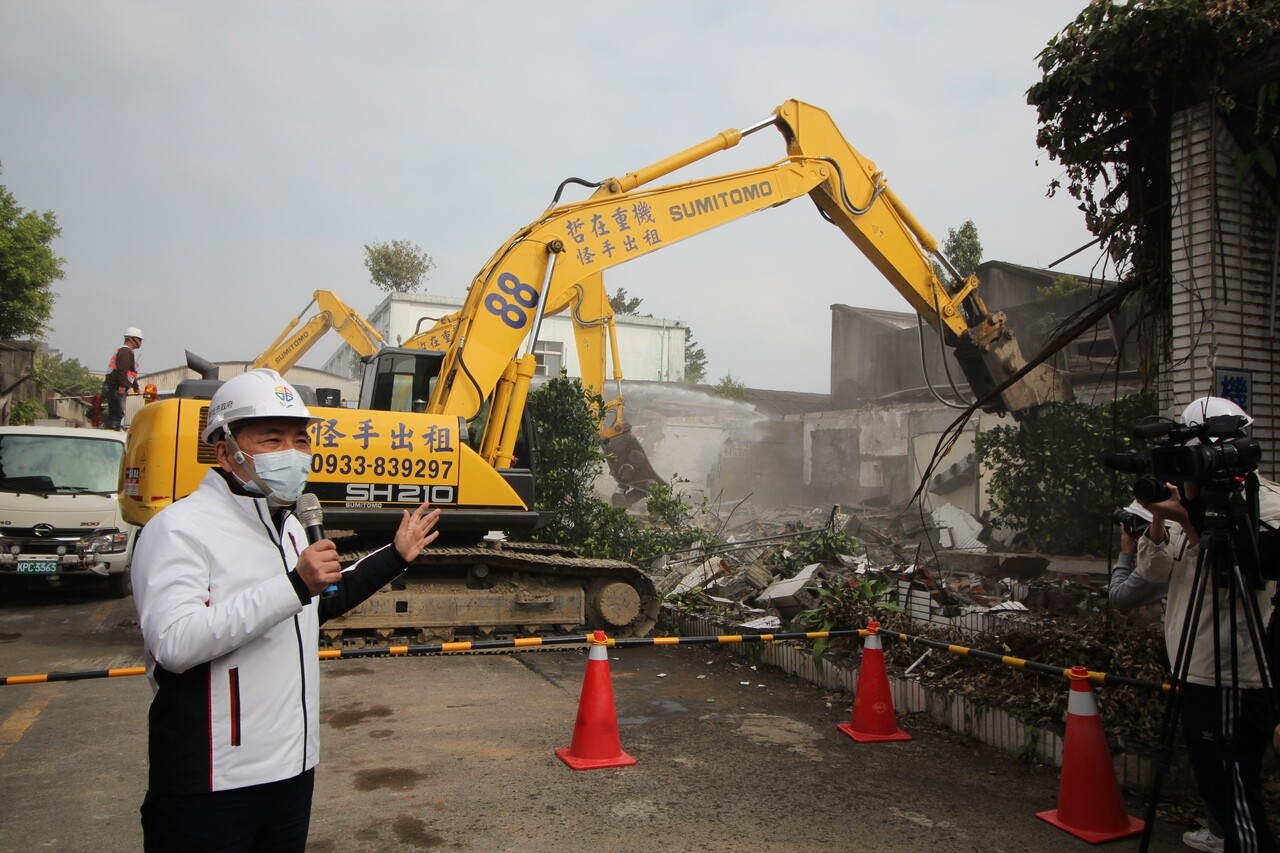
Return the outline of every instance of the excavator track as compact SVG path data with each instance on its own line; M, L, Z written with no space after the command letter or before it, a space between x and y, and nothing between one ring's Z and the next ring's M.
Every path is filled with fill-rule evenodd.
M643 637L655 626L661 602L652 579L636 566L622 561L579 557L570 549L552 544L502 542L473 547L430 547L397 579L344 616L325 623L321 629L322 647L352 648L403 643L450 642L460 638L489 639L518 636L561 635L601 629L612 637ZM334 537L345 566L372 551L358 536Z

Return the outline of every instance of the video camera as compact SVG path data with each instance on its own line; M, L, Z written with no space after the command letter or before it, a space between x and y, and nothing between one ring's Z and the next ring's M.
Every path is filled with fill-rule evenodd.
M1229 414L1209 418L1199 425L1187 426L1163 420L1140 424L1131 432L1135 439L1157 443L1150 453L1112 453L1104 456L1104 464L1113 470L1144 475L1134 484L1133 493L1140 502L1153 503L1165 500L1171 495L1165 483L1197 482L1211 483L1248 474L1256 470L1261 454L1261 444L1245 436L1246 418Z
M1200 486L1195 500L1182 499L1191 523L1200 531L1210 529L1228 531L1234 545L1240 567L1251 588L1260 589L1264 581L1280 579L1280 558L1272 536L1262 543L1259 536L1257 478L1254 474L1262 455L1260 443L1244 436L1248 418L1229 414L1209 418L1201 425L1178 425L1166 420L1140 424L1132 432L1134 439L1156 442L1150 453L1117 453L1104 455L1104 464L1113 470L1144 475L1133 484L1133 495L1141 503L1158 503L1172 496L1167 483L1195 482ZM1215 584L1222 585L1222 577L1215 575ZM1116 522L1122 523L1117 512Z
M1129 536L1135 539L1143 535L1151 522L1150 518L1141 516L1129 508L1114 511L1112 522L1122 527Z

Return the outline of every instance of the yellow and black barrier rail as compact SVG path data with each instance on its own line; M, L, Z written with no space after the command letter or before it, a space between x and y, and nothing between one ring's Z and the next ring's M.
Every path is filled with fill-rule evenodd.
M321 660L330 660L363 657L414 656L475 651L489 651L514 648L529 648L547 646L588 644L595 641L591 635L571 635L555 637L532 637L483 641L463 641L367 648L323 650L318 653Z
M617 648L711 644L721 645L828 639L871 635L869 628L812 632L610 639L603 634L519 638L483 641L467 641L319 651L319 659L326 660L372 657L398 657L571 645L605 645ZM1072 668L1046 664L879 628L875 632L880 636L1046 675L1066 679L1071 677ZM0 677L0 686L140 675L145 674L145 668L140 666L105 670ZM1090 671L1087 678L1098 684L1170 691L1171 684Z
M143 675L147 670L142 666L135 667L115 668L111 669L73 672L56 672L39 674L12 676L0 678L0 686L43 683L117 677Z
M1005 665L1038 673L1068 679L1072 678L1072 667L1063 667L1040 663L1019 658L942 642L903 633L886 631L882 628L877 631L880 636L918 644L931 648L950 652L956 654L1000 663ZM1138 679L1089 670L1088 679L1098 684L1117 686L1127 686L1168 692L1173 688L1170 683ZM865 635L870 631L860 631Z
M610 640L609 644L616 647L627 647L645 645L673 645L707 643L722 644L832 638L870 635L872 631L867 629L817 632L746 635L720 635L701 637L665 637ZM1016 668L1066 679L1071 678L1072 667L1064 667L1040 663L1015 657L933 640L904 633L887 631L880 627L874 632L881 637L914 643L964 656L991 661ZM1089 671L1088 678L1095 683L1116 686L1126 686L1167 691L1171 688L1170 684L1126 677L1100 672Z

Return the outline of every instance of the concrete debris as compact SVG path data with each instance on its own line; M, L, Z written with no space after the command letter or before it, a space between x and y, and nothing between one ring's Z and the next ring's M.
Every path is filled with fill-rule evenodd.
M1014 611L1029 612L1029 608L1023 603L1015 601L1006 601L989 608L990 611Z
M689 564L674 566L672 571L662 580L677 579L669 591L663 588L668 584L659 584L659 592L664 595L674 595L687 592L697 587L706 588L714 578L724 570L722 563L717 560L707 560L699 564Z
M842 566L853 571L858 574L865 574L870 567L869 561L865 555L857 556L842 554L837 554L836 559Z
M725 596L738 601L744 601L753 598L772 583L773 579L772 573L763 566L753 564L742 567L740 571L731 574L720 584L720 588Z
M997 622L1068 617L1105 608L1108 565L1105 559L1048 557L1036 554L1006 552L977 518L950 504L924 512L916 510L894 513L887 508L859 506L771 508L760 512L746 500L727 507L714 507L701 522L713 543L659 560L666 572L655 572L659 592L666 597L701 591L709 614L729 619L745 631L814 630L797 617L822 605L821 589L834 589L872 579L888 584L894 602L916 620L976 630L995 630ZM857 553L822 553L812 545L815 535L834 530L857 543ZM819 560L794 568L802 557Z
M792 578L779 581L771 585L760 593L755 601L762 606L776 609L785 617L794 617L804 610L813 608L819 603L820 597L816 591L827 578L828 574L818 562L806 566Z
M932 517L939 534L939 544L943 547L952 548L958 551L974 553L982 553L987 551L987 546L978 539L982 531L982 525L971 515L949 503L933 510Z

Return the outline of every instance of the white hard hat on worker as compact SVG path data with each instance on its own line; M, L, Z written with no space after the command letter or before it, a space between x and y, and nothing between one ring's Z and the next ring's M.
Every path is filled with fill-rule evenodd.
M265 496L271 505L284 506L295 502L305 486L311 465L311 453L292 447L286 449L249 454L237 446L236 435L248 422L263 420L283 421L287 425L306 427L320 419L310 413L296 389L273 370L261 367L226 381L215 393L210 404L207 424L202 433L202 441L215 446L223 440L228 446L227 459L218 461L250 492Z
M124 330L123 337L127 339L132 338L137 339L140 343L143 338L141 330L137 327L129 327Z
M1245 419L1241 428L1247 427L1255 421L1244 409L1234 402L1224 398L1211 396L1207 396L1196 399L1183 410L1182 419L1183 425L1189 427L1197 427L1202 425L1212 418L1229 415ZM1187 445L1199 444L1199 439L1192 439L1188 440Z

